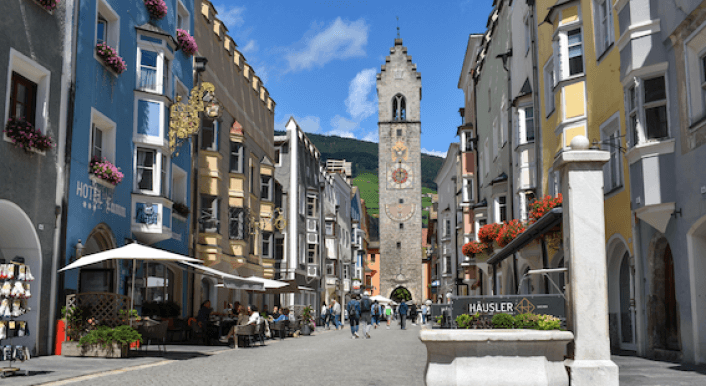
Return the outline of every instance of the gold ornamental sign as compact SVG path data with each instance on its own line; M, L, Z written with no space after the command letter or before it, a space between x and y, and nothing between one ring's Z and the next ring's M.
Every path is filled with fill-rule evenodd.
M200 124L200 120L199 113L204 112L209 119L218 119L222 114L223 108L216 98L214 85L208 82L202 82L191 90L188 103L181 103L182 97L177 95L175 102L170 107L169 142L170 151L173 156L177 156L179 147L191 136L199 132Z

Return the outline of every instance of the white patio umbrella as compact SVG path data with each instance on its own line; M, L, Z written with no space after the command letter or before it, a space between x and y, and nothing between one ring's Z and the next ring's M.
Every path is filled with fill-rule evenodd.
M263 291L270 294L293 293L298 293L299 290L296 284L297 283L293 283L276 280L262 278L254 276L246 277L246 280L259 282L264 285Z
M372 301L378 301L379 303L386 304L392 303L392 300L381 295L377 295L370 297L371 302Z
M110 260L119 260L124 259L133 260L131 307L132 310L134 303L135 281L136 263L137 260L145 261L168 262L178 262L201 263L201 261L190 257L158 249L134 243L125 245L125 246L87 255L59 270L60 272Z

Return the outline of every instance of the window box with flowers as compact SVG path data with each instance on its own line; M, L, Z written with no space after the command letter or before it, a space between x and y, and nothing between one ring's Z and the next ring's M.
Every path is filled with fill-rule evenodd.
M485 225L479 229L478 234L479 241L485 244L488 253L491 253L494 248L494 243L495 243L499 233L504 224L496 223Z
M178 47L184 54L188 56L192 56L196 54L198 50L198 47L195 41L195 38L189 34L186 30L181 29L177 29L177 35Z
M481 261L485 261L489 256L486 252L488 249L486 244L481 242L476 241L472 241L465 244L462 248L462 253L466 256L472 259L476 259Z
M127 68L125 61L120 57L115 49L109 46L105 43L98 43L96 46L96 52L98 57L104 62L105 66L118 75L125 71Z
M540 199L538 199L529 204L530 210L529 214L530 224L531 224L537 221L543 216L554 208L562 206L563 201L563 197L560 192L555 198L548 195ZM563 236L561 226L557 226L548 232L540 236L540 237L544 239L549 247L554 250L558 250Z
M51 13L59 4L61 0L35 0L35 2L47 11Z
M517 219L515 219L508 222L504 223L502 227L498 233L496 240L498 244L501 248L504 247L517 237L520 234L524 232L526 228L524 224Z
M7 123L4 132L9 141L13 143L15 147L22 148L25 152L29 153L33 151L40 153L55 147L55 144L50 136L42 133L40 129L35 127L24 119L10 118Z
M101 159L97 157L93 157L89 165L91 176L89 178L97 183L110 188L114 187L122 181L124 174L113 164L105 158Z
M166 16L167 12L167 8L166 3L162 0L144 0L144 3L147 9L151 19L160 20Z

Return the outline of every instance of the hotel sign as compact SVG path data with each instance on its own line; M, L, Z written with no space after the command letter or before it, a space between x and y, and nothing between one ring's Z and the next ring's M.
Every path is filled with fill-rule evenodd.
M546 314L561 318L565 318L565 299L560 295L516 295L494 296L465 296L453 297L452 306L452 312L454 317L462 314L472 314L479 313L487 315L493 315L499 313L507 313L513 315L526 313L541 314Z

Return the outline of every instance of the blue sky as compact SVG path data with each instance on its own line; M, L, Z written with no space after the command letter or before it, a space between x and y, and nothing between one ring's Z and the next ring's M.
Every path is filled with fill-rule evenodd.
M422 76L422 94L421 111L423 152L443 156L451 142L458 141L455 130L462 122L457 110L463 106L463 93L457 87L469 33L483 33L493 0L439 1L275 1L233 1L213 0L220 19L224 21L240 50L262 80L277 104L275 112L275 130L281 130L292 115L306 132L351 137L378 142L377 118L376 75L394 43L398 15L401 37Z

